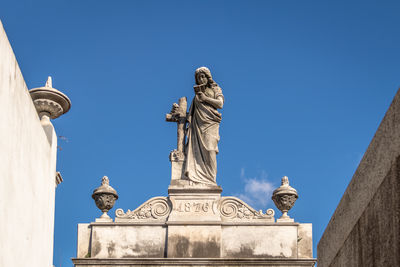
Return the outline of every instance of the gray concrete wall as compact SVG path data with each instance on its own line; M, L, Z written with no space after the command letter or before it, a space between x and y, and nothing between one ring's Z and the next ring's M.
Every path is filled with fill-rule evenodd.
M41 125L23 77L3 27L0 21L0 136L0 248L0 266L27 267L52 267L55 188L56 160L56 138L51 138L52 143L50 144ZM52 136L56 136L53 129Z
M317 251L318 267L351 266L373 267L388 266L400 266L400 230L399 226L400 218L400 170L399 166L400 148L400 92L397 93L393 101L379 127L339 204L326 229L318 245Z

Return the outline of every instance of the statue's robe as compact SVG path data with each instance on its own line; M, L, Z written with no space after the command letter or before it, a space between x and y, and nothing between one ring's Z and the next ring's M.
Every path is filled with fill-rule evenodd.
M218 152L218 142L220 138L219 133L219 125L221 121L221 115L215 107L205 102L200 102L196 95L192 102L187 119L189 124L187 135L187 143L185 147L186 160L184 170L185 176L190 180L196 183L211 185L216 185L217 164L216 155ZM221 88L215 85L211 88L206 88L204 94L211 98L216 99L223 96Z

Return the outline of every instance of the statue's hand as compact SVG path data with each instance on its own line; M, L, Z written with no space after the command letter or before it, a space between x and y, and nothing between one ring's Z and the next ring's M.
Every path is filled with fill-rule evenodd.
M198 92L197 95L198 100L201 102L202 102L206 101L206 97L207 98L203 92Z
M205 90L206 86L206 84L202 84L200 85L196 85L192 88L194 88L195 95L196 94L200 92L203 92Z

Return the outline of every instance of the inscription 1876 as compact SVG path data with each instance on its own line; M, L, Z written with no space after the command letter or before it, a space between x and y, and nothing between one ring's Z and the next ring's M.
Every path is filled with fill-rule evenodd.
M206 202L205 203L197 202L186 202L184 203L179 203L177 206L176 210L179 212L208 212L210 209L210 203Z

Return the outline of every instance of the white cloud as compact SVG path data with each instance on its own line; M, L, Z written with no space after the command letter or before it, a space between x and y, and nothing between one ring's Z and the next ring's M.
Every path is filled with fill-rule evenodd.
M251 205L255 208L267 208L266 206L271 200L272 193L275 188L274 184L268 181L266 172L262 171L259 177L249 178L246 177L244 168L242 168L240 175L243 180L245 184L243 193L238 194L239 198Z

